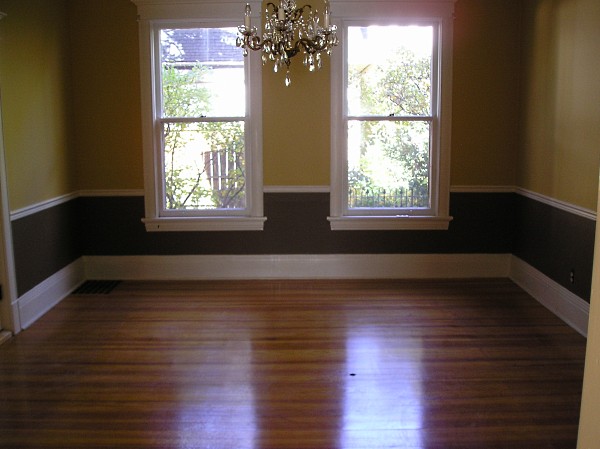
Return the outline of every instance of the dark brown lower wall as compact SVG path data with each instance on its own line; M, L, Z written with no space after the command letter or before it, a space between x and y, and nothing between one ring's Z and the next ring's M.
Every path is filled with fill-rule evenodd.
M524 196L517 195L515 202L516 235L512 253L564 287L589 302L590 297L596 221L579 216ZM571 280L571 271L574 275Z
M418 253L510 253L513 238L512 215L515 197L511 194L453 194L451 200L451 213L454 217L448 231L331 231L327 217L329 213L329 193L268 193L264 198L266 221L264 231L226 232L146 232L140 219L143 215L143 199L139 197L119 198L80 198L82 231L87 237L83 242L83 252L87 255L114 255L263 254L341 254Z
M80 216L78 199L67 202L17 220L12 222L14 257L18 295L20 296L77 259L82 255L82 248L80 244Z
M82 197L13 222L13 230L18 290L20 296L82 255L139 255L326 254L392 254L513 253L558 282L565 268L575 269L576 283L564 285L584 299L589 298L595 222L550 207L550 211L536 202L512 193L451 193L451 214L454 218L447 231L331 231L327 219L329 212L329 193L268 193L264 196L266 221L264 231L228 232L146 232L141 220L144 215L143 197ZM554 222L556 226L548 226L548 219Z

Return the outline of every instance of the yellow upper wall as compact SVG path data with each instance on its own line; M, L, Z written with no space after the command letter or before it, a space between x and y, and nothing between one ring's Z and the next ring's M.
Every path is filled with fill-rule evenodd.
M1 0L0 10L8 15L0 23L0 86L2 94L2 112L10 206L12 210L18 209L72 192L73 188L70 178L69 143L69 116L70 106L68 50L65 2L59 0L51 2L39 0Z
M73 120L74 178L79 190L97 189L142 189L143 183L138 32L137 27L137 13L135 5L130 0L69 0L69 17L70 25L74 115Z
M74 66L73 70L78 183L79 189L143 188L138 89L137 27L135 7L130 0L88 0L70 2ZM518 99L518 22L518 3L501 0L460 0L457 5L454 83L454 108L452 181L453 185L515 185L516 135L514 112ZM292 86L285 88L282 73L274 74L269 65L263 71L264 179L266 186L321 186L329 184L330 136L330 64L328 59L320 72L308 73L299 60L292 62ZM509 63L497 64L497 58L507 59ZM240 5L240 22L243 16L243 1Z
M455 37L454 41L453 122L451 180L452 185L487 186L514 186L516 182L516 162L518 146L520 66L520 3L515 1L497 0L459 0L456 5ZM322 72L308 73L299 60L292 63L292 87L283 87L283 74L273 74L270 65L265 68L263 78L264 90L264 151L265 185L328 185L330 165L330 65L327 59Z
M524 52L523 126L522 130L523 146L519 159L518 181L520 187L592 210L596 210L600 153L600 56L600 2L596 0L525 0L524 28L528 31L525 41Z
M520 2L512 0L459 0L455 5L453 72L453 93L451 185L456 186L514 186L516 182L516 162L518 147L518 116L520 97Z
M324 58L321 70L309 73L299 56L292 60L290 69L292 83L287 88L284 83L285 70L274 74L271 63L263 67L263 134L264 184L268 186L329 186L330 168L330 58Z
M451 181L454 186L518 186L595 210L600 129L597 125L600 89L595 74L600 72L598 58L590 56L599 54L598 1L594 0L459 0L456 5L454 66L452 160ZM2 58L0 68L11 207L18 208L77 190L100 189L143 189L137 20L135 5L129 0L68 0L49 3L42 0L0 0L0 9L10 14L0 25ZM321 72L308 73L299 61L292 62L292 87L284 88L282 74L273 74L269 66L263 71L264 174L265 185L327 185L330 177L329 60ZM522 30L528 30L523 51Z

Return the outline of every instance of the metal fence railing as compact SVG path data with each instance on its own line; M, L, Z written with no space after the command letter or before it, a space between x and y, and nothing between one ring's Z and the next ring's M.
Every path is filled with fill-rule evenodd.
M351 208L407 208L428 207L429 201L429 196L427 188L423 187L416 189L407 189L403 188L395 189L373 188L354 188L350 187L348 193L348 206Z

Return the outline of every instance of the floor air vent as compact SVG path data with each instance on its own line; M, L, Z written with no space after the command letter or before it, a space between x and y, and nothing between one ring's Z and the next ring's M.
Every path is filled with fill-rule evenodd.
M72 293L75 295L93 295L108 294L122 281L114 280L87 280L79 287Z

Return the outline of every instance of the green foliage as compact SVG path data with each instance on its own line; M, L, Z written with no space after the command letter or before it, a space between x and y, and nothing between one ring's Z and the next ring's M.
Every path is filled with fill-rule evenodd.
M210 104L210 93L201 84L202 79L208 70L198 65L191 66L191 69L180 69L173 65L163 64L162 79L163 107L163 115L166 117L200 117L206 113Z
M243 122L195 122L175 121L164 124L163 133L165 188L166 204L167 209L172 210L244 207L245 203L244 142ZM210 107L210 92L202 86L202 80L208 70L196 64L188 70L165 64L162 72L163 116L169 118L198 118L206 115Z
M361 141L359 166L349 173L349 187L352 207L427 207L429 183L429 123L422 121L402 121L376 120L361 122ZM360 108L363 114L379 116L430 116L431 92L431 67L430 58L417 56L410 50L401 47L386 64L357 67L349 73L349 84L351 89L357 89L360 93Z
M356 67L349 74L349 85L361 91L361 109L372 115L430 115L431 66L430 59L426 57L419 58L414 52L405 48L399 48L385 64L371 65L364 67Z

